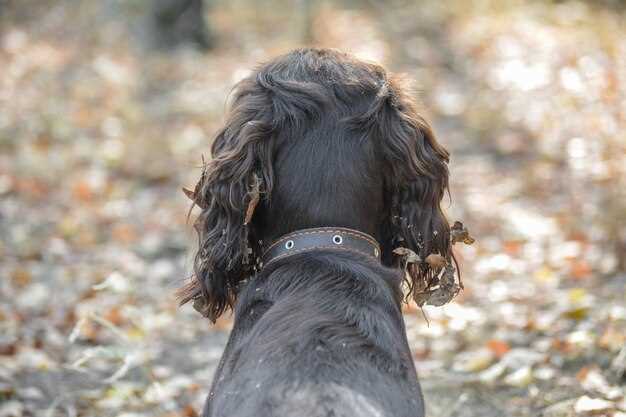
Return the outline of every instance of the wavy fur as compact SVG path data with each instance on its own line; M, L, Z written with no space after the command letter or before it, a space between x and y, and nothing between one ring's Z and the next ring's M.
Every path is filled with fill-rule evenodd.
M235 304L241 283L254 273L255 260L260 254L259 241L267 241L301 227L334 225L358 228L377 237L384 249L384 265L399 266L392 252L395 247L404 246L419 254L423 260L432 252L451 259L450 228L440 205L448 186L448 152L437 142L429 125L418 113L399 80L388 76L381 66L356 60L348 55L333 50L301 49L277 58L259 68L236 86L227 119L212 144L212 158L206 165L194 192L195 203L203 209L194 224L198 235L198 250L195 257L193 281L180 292L182 302L198 300L203 313L213 321ZM408 267L408 293L414 291L416 280L430 280L440 272L425 262ZM261 199L250 224L245 224L246 212L254 196L251 190L255 181L260 181ZM367 196L377 199L370 209L359 207ZM318 194L316 201L310 194Z

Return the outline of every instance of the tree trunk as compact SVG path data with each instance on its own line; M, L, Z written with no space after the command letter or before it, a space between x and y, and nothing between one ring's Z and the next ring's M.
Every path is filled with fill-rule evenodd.
M205 9L203 0L153 0L152 16L152 20L154 28L154 40L157 47L163 49L171 49L184 44L192 45L202 50L206 50L211 49L214 45L214 39L204 18L204 13Z

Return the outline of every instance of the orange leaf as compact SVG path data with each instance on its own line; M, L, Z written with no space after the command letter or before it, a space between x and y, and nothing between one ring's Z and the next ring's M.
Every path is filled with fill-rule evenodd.
M121 308L116 306L116 307L111 308L104 316L105 319L114 324L117 326L119 326L123 324L124 318L122 314L121 313Z
M585 366L586 367L581 368L576 374L576 378L577 380L582 382L586 377L590 370L590 368Z
M81 201L86 202L90 201L93 197L93 193L91 188L89 184L84 181L80 181L74 185L73 190L73 194L75 198Z
M182 411L182 415L185 417L197 417L198 415L194 408L190 405L186 405L181 411Z
M81 334L82 338L86 339L93 342L97 340L99 332L99 328L94 325L91 321L86 321L81 328Z
M12 272L11 277L12 282L15 287L19 288L23 288L27 286L31 281L31 275L29 271L25 269L21 268L17 268Z
M611 351L619 351L621 347L626 344L626 334L620 331L619 329L612 325L609 325L605 330L600 338L597 345L604 349Z
M511 240L503 242L503 252L507 253L509 255L514 256L519 254L523 246L523 242L518 240Z
M129 224L118 224L113 227L112 232L112 236L115 241L126 243L131 243L135 241L137 237L137 235L133 226Z
M568 353L572 351L572 347L567 341L560 339L553 339L552 342L552 349L553 349L562 353Z
M573 260L571 267L571 274L574 279L581 280L589 278L592 274L592 270L589 264L584 260Z
M509 344L503 340L492 339L487 342L487 347L497 358L501 358L505 354L511 349Z
M24 194L29 197L37 199L43 198L48 195L48 188L46 184L36 179L28 179L17 180L16 187L17 191Z

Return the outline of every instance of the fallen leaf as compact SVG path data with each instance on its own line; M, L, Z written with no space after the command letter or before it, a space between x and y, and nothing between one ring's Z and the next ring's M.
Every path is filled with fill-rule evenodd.
M494 339L492 339L487 342L487 348L491 350L496 356L497 358L501 358L503 356L511 349L509 344L507 342L500 340Z
M186 405L181 411L182 415L185 417L197 417L198 415L194 408L190 405Z
M480 373L478 377L481 382L487 385L494 385L498 379L504 374L507 368L505 364L500 362L491 366Z
M577 307L569 309L563 313L563 316L570 319L578 321L583 320L588 316L589 312L589 308L585 307Z
M527 386L533 381L533 377L531 367L525 366L521 368L506 376L504 380L504 383L511 386L518 387L522 388Z
M576 374L576 379L579 381L581 381L585 379L591 368L590 368L586 366L584 367L582 367Z
M579 398L576 402L574 407L575 412L580 413L593 413L611 410L615 407L613 403L600 398L593 398L586 395Z
M604 349L611 351L618 351L621 347L626 345L626 334L617 327L610 324L604 331L598 342L598 346Z
M592 277L592 269L588 262L584 260L574 260L571 265L570 271L572 278L579 280L583 280Z
M583 288L572 288L568 293L568 298L571 304L580 304L584 302L588 297L588 295L587 291Z
M574 409L575 399L569 399L551 405L543 410L542 417L575 417Z
M493 362L495 357L491 351L487 349L479 349L474 351L467 351L456 355L453 366L453 370L460 372L476 372L481 371L489 367Z
M116 241L124 243L131 243L137 240L137 234L133 226L129 224L117 224L113 226L111 233L112 238Z
M509 240L503 242L502 247L503 252L508 254L509 255L514 256L518 255L523 247L523 241L517 240Z
M88 182L84 181L80 181L74 185L73 192L75 198L83 202L87 202L91 201L94 195L93 191L91 187Z
M551 283L557 281L557 277L553 270L550 267L544 266L534 272L534 277L536 281L543 283Z
M31 281L32 277L29 271L23 268L17 268L12 272L11 277L11 281L13 285L17 288L23 288L27 286Z
M121 307L119 306L114 306L109 311L105 313L103 317L108 321L118 326L122 325L124 321L124 317L121 312Z

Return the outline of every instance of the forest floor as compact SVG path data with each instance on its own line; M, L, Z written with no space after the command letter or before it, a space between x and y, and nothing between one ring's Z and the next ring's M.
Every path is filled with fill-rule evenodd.
M232 322L227 317L213 326L187 306L178 308L173 293L189 273L194 237L187 215L189 205L180 188L196 184L202 154L208 155L210 138L220 124L229 90L255 63L295 46L293 27L278 27L287 16L225 6L211 10L211 25L218 37L218 48L204 55L187 49L163 54L142 49L141 19L132 14L119 20L119 2L90 2L78 7L60 1L0 26L0 318L0 417L45 416L193 417L201 408ZM517 5L490 14L469 8L450 11L435 1L388 11L370 1L365 9L347 9L326 4L316 11L314 40L320 45L341 48L380 62L416 81L426 118L433 121L435 133L452 154L450 220L462 219L478 242L458 250L466 290L452 303L443 307L405 308L407 330L430 417L505 417L626 416L626 275L623 271L624 247L609 238L623 223L626 110L626 31L617 15L576 3Z

